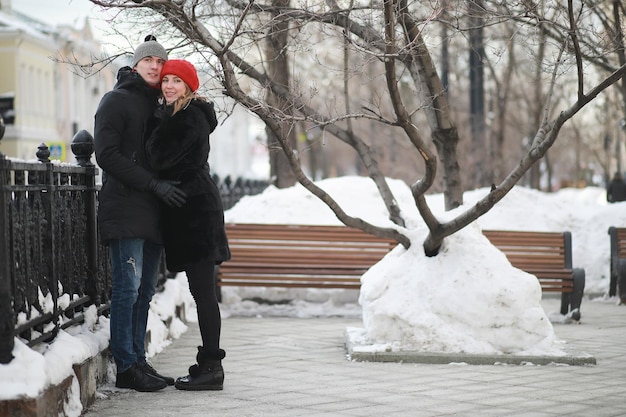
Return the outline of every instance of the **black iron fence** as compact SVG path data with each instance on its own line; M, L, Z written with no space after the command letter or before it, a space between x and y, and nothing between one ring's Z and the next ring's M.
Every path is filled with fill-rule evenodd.
M260 193L268 187L269 181L250 179L243 179L239 177L234 182L230 176L226 176L222 181L218 175L213 175L213 179L219 188L222 201L225 210L227 210L234 206L243 196L250 195L255 195Z
M50 152L45 144L40 145L36 154L37 162L13 161L0 153L0 363L9 363L13 357L14 337L18 337L31 347L52 340L60 330L82 322L85 309L94 306L100 315L108 313L111 287L110 268L107 249L99 243L96 218L98 188L96 184L97 168L91 161L93 150L93 137L83 130L76 134L71 145L78 164L56 163L50 160ZM230 208L244 195L257 194L267 187L268 182L226 178L222 181L215 175L226 209ZM168 275L163 266L160 278L161 285Z

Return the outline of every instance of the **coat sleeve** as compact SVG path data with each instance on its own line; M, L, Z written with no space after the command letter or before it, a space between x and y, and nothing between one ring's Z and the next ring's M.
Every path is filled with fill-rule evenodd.
M217 121L217 117L214 108L214 103L210 101L209 106L209 114L207 115L207 119L209 123L209 134L213 132L217 126L218 122Z
M128 116L112 94L108 94L101 100L95 116L94 140L96 161L106 174L131 187L140 190L146 190L153 175L147 170L137 163L135 157L126 155L122 152L123 132L126 121L125 120Z

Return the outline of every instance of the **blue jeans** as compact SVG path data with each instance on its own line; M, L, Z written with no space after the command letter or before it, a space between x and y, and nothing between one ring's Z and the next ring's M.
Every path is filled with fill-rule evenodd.
M156 244L138 238L115 240L110 242L109 249L112 268L112 291L110 313L110 348L117 366L117 372L123 372L130 368L136 362L140 364L145 363L145 341L148 313L151 300L156 290L160 257L162 252L162 245Z

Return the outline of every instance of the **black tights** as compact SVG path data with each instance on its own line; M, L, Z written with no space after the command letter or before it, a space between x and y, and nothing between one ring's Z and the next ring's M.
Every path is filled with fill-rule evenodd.
M220 345L221 319L216 290L216 285L214 275L215 262L211 261L200 261L189 266L186 270L191 293L196 303L199 327L204 348L213 351L217 351Z

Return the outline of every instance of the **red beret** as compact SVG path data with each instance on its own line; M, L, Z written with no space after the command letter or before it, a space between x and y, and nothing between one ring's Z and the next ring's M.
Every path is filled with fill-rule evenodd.
M190 88L193 93L199 88L199 81L195 67L188 61L180 59L170 59L164 63L161 73L161 82L165 75L175 75L184 81Z

